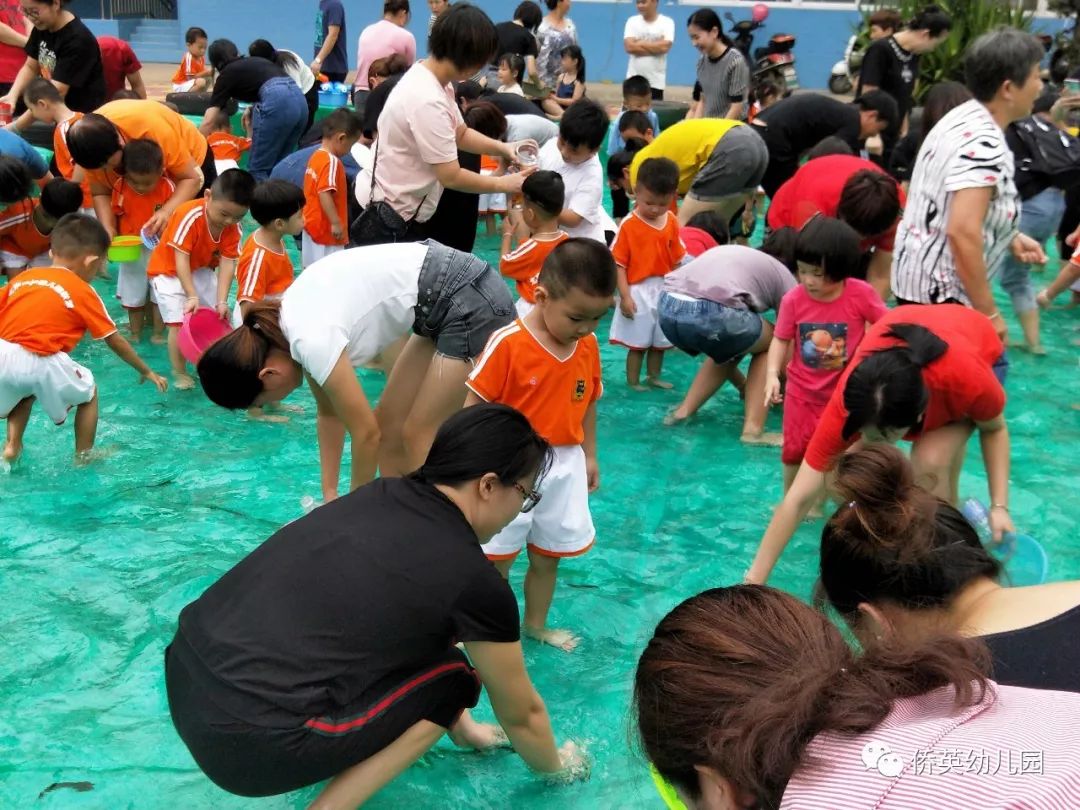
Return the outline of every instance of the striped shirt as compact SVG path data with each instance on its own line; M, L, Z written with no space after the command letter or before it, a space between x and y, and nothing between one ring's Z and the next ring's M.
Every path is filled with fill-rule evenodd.
M730 106L734 103L746 101L749 87L750 73L748 64L740 51L730 45L722 56L715 60L704 55L699 58L696 70L696 84L694 90L694 100L705 99L701 118L726 118ZM747 105L743 105L742 121L746 119Z
M1080 794L1080 694L997 685L982 701L956 713L951 687L896 701L888 717L873 730L860 735L822 734L813 739L804 753L803 764L789 781L781 803L781 810L911 810L915 808L1038 808L1045 810L1069 810L1078 806Z
M983 226L984 257L989 278L995 275L1018 229L1020 198L1014 180L1014 162L1004 134L982 103L972 100L950 111L929 133L918 154L906 206L897 233L892 270L892 289L898 298L919 303L938 303L952 299L971 305L957 273L955 260L947 241L947 225L955 192L971 188L991 188L993 192Z

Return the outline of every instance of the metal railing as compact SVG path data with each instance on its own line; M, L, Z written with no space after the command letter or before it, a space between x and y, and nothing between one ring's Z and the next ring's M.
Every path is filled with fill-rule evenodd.
M176 0L100 0L101 19L110 19L133 17L157 19L177 19L177 5Z

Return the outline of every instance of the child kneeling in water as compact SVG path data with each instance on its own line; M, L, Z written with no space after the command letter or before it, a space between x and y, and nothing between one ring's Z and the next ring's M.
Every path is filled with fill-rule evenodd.
M517 555L526 546L530 563L525 580L524 632L532 638L570 652L579 642L569 631L546 628L560 558L585 554L595 542L595 532L588 506L588 495L600 485L596 449L596 402L602 394L601 367L595 328L612 305L617 276L614 262L604 244L588 238L570 238L555 248L544 262L535 291L535 307L522 318L494 333L468 380L467 406L486 401L510 405L525 414L533 428L554 447L554 462L536 492L527 492L522 512L484 547L484 551L506 577Z

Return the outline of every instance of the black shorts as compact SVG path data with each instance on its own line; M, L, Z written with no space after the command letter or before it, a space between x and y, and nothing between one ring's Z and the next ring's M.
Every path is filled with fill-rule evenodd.
M442 658L412 672L385 677L351 705L330 716L290 718L287 714L267 714L266 706L230 690L212 678L179 633L165 653L167 695L174 726L200 768L217 785L230 793L252 797L278 795L325 781L383 750L419 721L426 720L448 729L466 708L474 707L480 695L481 683L463 653L452 646ZM243 711L250 700L251 712Z

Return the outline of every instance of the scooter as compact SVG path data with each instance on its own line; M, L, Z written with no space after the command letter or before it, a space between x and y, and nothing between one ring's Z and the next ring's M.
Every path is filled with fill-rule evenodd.
M795 58L792 50L795 44L795 36L783 33L774 34L766 47L753 49L754 30L764 27L764 21L768 15L768 7L759 3L752 8L751 20L736 21L729 11L723 15L731 24L731 32L734 46L743 54L751 68L752 81L756 82L768 77L779 85L783 96L786 96L799 87L795 64Z
M851 36L846 46L843 59L834 64L831 70L828 85L830 92L839 95L847 94L858 84L858 76L865 53L863 44L858 34Z

